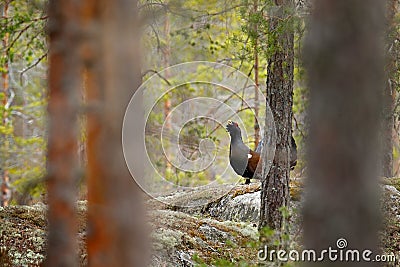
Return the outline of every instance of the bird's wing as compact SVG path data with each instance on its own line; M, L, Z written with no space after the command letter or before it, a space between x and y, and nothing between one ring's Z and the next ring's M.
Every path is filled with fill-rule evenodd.
M248 163L247 167L249 170L250 171L254 173L256 171L258 163L260 160L260 154L254 151L250 150L249 149Z

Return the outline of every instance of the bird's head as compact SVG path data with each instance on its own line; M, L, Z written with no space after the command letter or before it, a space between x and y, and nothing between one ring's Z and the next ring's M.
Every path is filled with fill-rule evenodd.
M232 138L239 137L241 138L241 131L238 125L238 123L234 122L229 120L227 125L226 128L226 129L229 133Z

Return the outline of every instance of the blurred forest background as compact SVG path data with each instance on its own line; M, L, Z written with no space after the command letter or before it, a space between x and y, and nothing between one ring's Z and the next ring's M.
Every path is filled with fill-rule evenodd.
M264 155L260 196L259 222L250 226L259 232L259 241L267 244L273 234L283 234L279 240L285 240L289 211L289 179L290 134L297 142L297 164L290 177L309 183L302 212L305 246L322 250L339 237L346 237L355 248L376 248L378 170L381 177L400 177L399 25L398 0L385 0L385 21L382 12L383 3L375 0L259 0L163 1L89 0L83 1L1 0L0 38L3 44L0 53L1 88L0 95L0 162L1 206L32 204L39 202L47 204L48 236L46 266L75 266L76 235L79 217L76 212L76 195L87 207L85 237L89 266L144 266L148 234L139 182L134 183L124 160L127 149L134 158L135 179L149 180L142 161L148 156L159 177L150 177L156 182L162 176L171 186L195 187L215 182L233 184L241 179L229 166L229 136L224 127L228 117L213 120L213 100L231 107L242 129L245 144L254 150L272 127L268 116L274 115L276 131L273 160ZM255 84L229 91L226 85L201 82L180 83L184 78L171 65L201 60L196 69L183 69L189 78L204 81L227 78L216 68L210 71L204 62L220 63L240 71ZM174 164L180 160L195 161L208 153L215 159L208 167L194 173ZM138 110L128 122L130 136L124 139L123 119L129 100L135 92L139 92ZM193 116L193 120L183 121L196 114L189 104L182 108L182 103L200 97L209 98L196 108L210 116ZM238 191L259 190L258 184L238 186ZM169 115L180 109L184 126ZM151 110L147 118L140 115L150 104ZM384 47L385 63L383 57L383 20L385 24ZM139 88L141 84L148 87L142 96ZM185 223L184 219L173 225L180 227ZM152 79L157 79L156 86L150 87ZM178 205L166 206L175 212ZM178 146L183 155L175 155ZM157 189L165 193L167 186Z
M308 105L309 95L302 62L303 40L306 30L306 18L310 11L310 2L303 0L296 1L296 11L290 20L272 31L268 25L267 17L271 6L271 0L197 1L181 1L177 0L163 1L140 1L139 10L143 29L142 77L143 81L165 68L179 63L198 60L223 63L238 69L254 80L264 94L267 74L266 66L269 57L277 49L272 44L274 38L286 27L294 27L294 63L293 134L298 146L298 164L292 173L293 177L302 177L306 168L304 145L307 138L308 118L306 111ZM1 34L2 46L0 62L1 80L0 105L0 172L2 184L2 205L13 204L28 204L39 200L45 192L44 178L46 170L47 110L47 67L48 41L46 36L47 10L47 1L41 0L20 1L16 0L1 0ZM179 185L190 186L202 185L218 179L218 173L201 172L196 174L187 173L171 166L159 152L160 144L154 141L168 113L183 101L197 95L217 97L213 89L202 86L185 85L166 94L154 108L146 128L146 140L150 147L149 155L159 171L165 174L167 179ZM387 36L387 97L385 118L389 121L387 132L385 158L383 176L398 176L400 171L399 129L400 123L400 98L397 93L399 89L398 74L399 18L397 1L388 1L388 8L390 32ZM223 129L206 120L198 120L186 126L179 137L187 156L196 159L198 152L199 140L207 136L219 144L217 153L227 155L229 147L222 141L228 138ZM259 125L251 111L239 107L237 111L246 125L247 135L246 143L254 149L260 139ZM82 165L86 165L86 134L84 130L85 118L81 117L80 143L76 152ZM254 105L250 107L256 114L266 109L260 106L259 95L255 90L250 96ZM86 197L86 189L82 182L81 199ZM167 74L162 78L166 80L175 79ZM82 172L81 177L83 183L85 178ZM196 179L191 179L191 175L196 175Z

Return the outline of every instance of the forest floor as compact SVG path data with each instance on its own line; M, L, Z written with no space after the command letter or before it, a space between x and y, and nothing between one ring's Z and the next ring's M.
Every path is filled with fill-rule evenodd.
M228 194L216 200L211 199L217 191L226 190L226 186L220 185L198 190L183 191L159 198L164 202L148 199L147 204L153 230L152 234L153 252L150 266L254 266L258 265L257 254L259 247L257 226L260 202L260 186L258 182L248 185L235 185ZM45 257L46 245L46 205L40 203L32 206L15 206L0 208L1 233L0 244L0 266L40 266ZM383 180L383 207L384 221L381 237L383 254L392 252L400 256L400 184L394 180ZM289 247L299 249L301 236L299 213L301 205L301 181L292 181L292 199L290 209ZM79 223L78 232L80 265L85 266L87 262L85 248L86 226L86 202L81 200L78 204ZM163 204L168 198L168 204Z

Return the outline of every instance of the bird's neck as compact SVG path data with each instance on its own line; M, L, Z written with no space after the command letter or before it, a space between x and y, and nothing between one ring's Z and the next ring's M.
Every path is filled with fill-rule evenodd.
M231 136L231 144L238 143L243 143L243 141L241 135L233 135L235 136Z
M231 160L234 159L241 161L246 161L247 163L247 154L249 153L249 149L244 143L241 137L242 136L233 136L232 138L231 136L230 151L230 158Z

